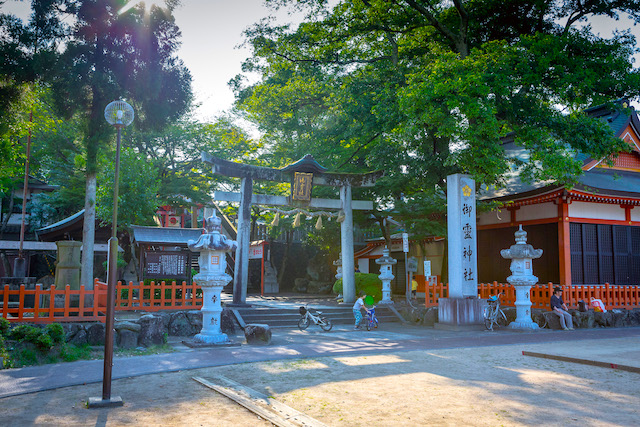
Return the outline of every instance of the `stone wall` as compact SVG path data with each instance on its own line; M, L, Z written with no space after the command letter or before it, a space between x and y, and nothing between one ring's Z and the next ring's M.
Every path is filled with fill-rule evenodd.
M138 320L116 321L114 325L115 330L114 343L117 348L125 348L148 347L152 345L161 345L166 342L167 336L192 337L202 330L202 313L198 310L185 311L163 312L142 315ZM105 324L96 322L85 322L81 323L63 323L67 342L76 345L104 345L105 337ZM224 308L221 314L221 331L228 334L235 334L236 322L232 312Z
M581 312L577 310L569 310L572 316L575 329L582 328L619 327L640 326L640 308L634 308L629 310L623 309L614 309L610 310L605 313L589 310L585 312ZM433 326L438 320L438 307L432 307L428 308L419 305L412 307L404 302L395 303L398 310L405 320L416 325ZM534 309L532 312L532 317L535 322L539 324L544 324L545 318L549 329L560 329L559 318L549 311ZM502 307L509 323L514 321L516 317L516 309L512 307Z

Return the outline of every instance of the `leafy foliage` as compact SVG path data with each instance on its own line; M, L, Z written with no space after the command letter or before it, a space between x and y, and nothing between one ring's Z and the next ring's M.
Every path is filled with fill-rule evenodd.
M119 176L118 207L118 225L119 229L125 229L135 224L140 225L152 225L154 216L158 205L157 195L160 183L157 176L157 172L153 165L132 150L124 147L121 151ZM100 186L97 192L97 217L104 224L111 224L113 212L113 185L115 177L115 162L107 162L102 169L101 181L109 184Z
M267 2L277 8L293 7L307 12L307 19L297 27L273 26L266 19L246 31L247 41L254 54L244 63L244 71L261 73L260 81L250 85L242 74L231 81L237 96L237 105L264 133L264 139L272 154L267 161L276 166L309 153L335 171L354 172L383 169L386 176L378 181L373 193L364 191L354 196L375 197L381 207L398 209L411 227L437 229L428 222L442 222L445 210L446 176L453 173L470 173L480 185L504 185L507 174L518 172L524 180L550 180L571 185L582 172L574 153L579 152L600 160L627 148L602 122L585 114L585 108L625 97L637 97L640 80L638 70L633 68L634 38L629 32L619 32L608 40L595 33L584 21L597 16L619 17L626 13L634 22L640 22L640 2L619 0L568 2L550 0L404 1L371 0L358 2L340 1L332 9L325 0L275 0ZM503 144L511 139L528 151L528 157L507 156Z
M126 135L124 139L125 144L133 148L151 163L156 169L160 182L158 197L162 205L182 206L188 203L208 203L214 188L220 181L220 177L213 176L209 167L200 160L202 151L232 161L249 161L254 158L260 146L247 135L242 129L227 118L220 118L213 123L201 123L180 119L160 132L143 132L134 130Z
M371 295L376 302L382 299L382 283L377 274L365 273L355 273L355 280L356 294L360 294L360 291L364 291L367 295ZM333 292L337 294L342 294L343 283L341 278L334 283Z

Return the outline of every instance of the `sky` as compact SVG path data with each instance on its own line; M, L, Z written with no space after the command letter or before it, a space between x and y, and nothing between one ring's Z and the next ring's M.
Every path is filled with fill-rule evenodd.
M241 63L252 54L248 48L237 48L243 41L242 33L247 27L274 13L263 5L263 0L182 0L182 4L174 13L176 22L182 33L182 45L178 54L192 74L192 85L196 100L201 105L196 113L197 118L201 120L211 120L233 107L234 94L226 83L241 72ZM604 36L609 36L614 28L631 28L640 43L640 26L633 27L630 20L623 18L619 21L602 18L593 23L594 29ZM1 9L6 13L12 13L22 18L28 18L30 1L7 0ZM278 24L299 21L301 16L288 16L286 11L280 11L276 16Z
M263 5L263 0L183 0L181 6L173 12L176 22L182 33L181 46L178 54L192 74L192 85L196 100L201 105L196 114L200 120L209 120L231 108L234 100L233 93L226 83L241 72L241 63L252 54L249 48L237 48L243 41L242 32L251 25L274 13ZM10 13L27 20L30 12L30 1L7 0L1 8L4 13ZM276 14L278 23L287 23L297 19L287 15L286 11L280 11Z

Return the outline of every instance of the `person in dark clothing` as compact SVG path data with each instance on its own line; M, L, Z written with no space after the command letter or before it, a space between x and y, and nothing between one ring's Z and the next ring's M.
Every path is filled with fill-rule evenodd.
M550 304L554 314L555 314L559 317L561 326L565 330L573 330L572 316L568 313L568 309L566 305L562 299L562 291L563 293L562 287L556 286L550 300Z

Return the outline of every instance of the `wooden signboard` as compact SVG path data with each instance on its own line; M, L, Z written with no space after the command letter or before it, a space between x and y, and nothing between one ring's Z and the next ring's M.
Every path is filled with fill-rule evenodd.
M181 279L188 280L190 277L190 271L191 257L189 252L150 251L145 253L144 274L144 278L160 278Z

